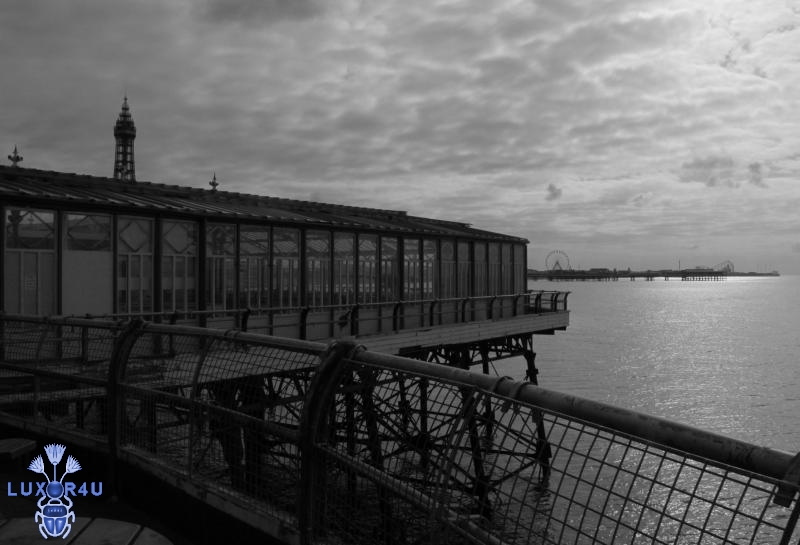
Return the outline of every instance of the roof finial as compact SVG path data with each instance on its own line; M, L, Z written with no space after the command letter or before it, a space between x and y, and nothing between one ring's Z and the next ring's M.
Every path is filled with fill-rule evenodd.
M16 144L12 155L8 155L8 158L11 162L13 167L17 167L19 162L23 162L23 157L19 155L17 149L17 148Z
M214 171L213 178L209 183L212 189L210 190L215 191L216 191L219 184L217 181L216 177L216 173Z

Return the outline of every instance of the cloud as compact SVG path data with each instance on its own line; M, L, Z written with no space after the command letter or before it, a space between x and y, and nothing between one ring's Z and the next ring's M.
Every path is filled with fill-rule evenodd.
M323 10L322 3L316 0L208 0L199 6L204 19L214 22L236 22L251 25L258 25L269 24L287 20L293 21L308 19L321 14Z
M734 178L734 160L729 156L709 156L702 158L696 158L691 161L682 163L679 175L681 181L686 182L695 182L702 183L708 187L716 187L721 186L734 187L738 186Z
M758 187L764 188L768 187L763 180L763 176L761 163L755 162L748 165L749 183Z
M547 192L546 201L552 201L557 200L561 198L563 191L562 189L558 187L551 183L547 187Z

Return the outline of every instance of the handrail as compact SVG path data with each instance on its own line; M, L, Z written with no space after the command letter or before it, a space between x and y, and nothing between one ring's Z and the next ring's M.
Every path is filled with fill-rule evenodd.
M365 350L348 341L329 344L243 332L139 321L123 322L61 317L41 318L0 314L0 373L19 385L0 389L0 421L68 442L77 438L111 455L112 465L125 462L166 480L232 514L288 543L307 544L339 541L353 543L439 542L449 535L470 543L608 543L643 541L687 543L796 542L800 470L791 454L655 417L535 386L531 383ZM104 361L87 374L87 362ZM161 340L168 336L174 340L170 351Z
M445 316L451 315L456 323L467 323L475 321L504 319L528 313L536 314L567 311L566 295L570 292L544 291L528 291L514 294L442 298L431 298L337 305L282 307L238 308L223 310L195 310L114 314L86 315L76 318L91 319L114 319L119 320L140 319L160 321L176 324L182 320L198 319L198 325L207 326L209 318L231 318L233 327L247 332L256 318L267 317L269 322L267 333L272 334L279 316L296 316L296 323L281 322L282 327L296 327L296 336L307 339L312 326L324 327L327 333L318 338L330 338L338 336L344 326L348 327L352 336L372 329L376 333L387 332L382 321L384 317L389 321L389 330L393 332L416 327L429 327L439 325L446 320ZM350 317L342 322L343 312ZM370 310L374 310L378 315L369 315ZM320 318L320 314L327 314L326 318Z

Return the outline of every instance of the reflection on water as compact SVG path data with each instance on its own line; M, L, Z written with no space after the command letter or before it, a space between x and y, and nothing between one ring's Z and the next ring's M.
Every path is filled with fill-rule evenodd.
M639 281L597 282L528 282L531 289L569 290L570 325L567 331L533 338L542 386L676 420L736 438L792 452L800 451L800 378L798 358L800 351L800 277L772 277L764 278L731 278L724 282ZM498 373L523 378L525 365L518 359L498 363Z

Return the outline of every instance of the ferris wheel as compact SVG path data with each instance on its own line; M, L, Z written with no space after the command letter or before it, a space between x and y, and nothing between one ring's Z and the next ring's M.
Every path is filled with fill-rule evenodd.
M560 250L552 250L546 257L546 270L552 271L571 270L569 259L566 253Z

